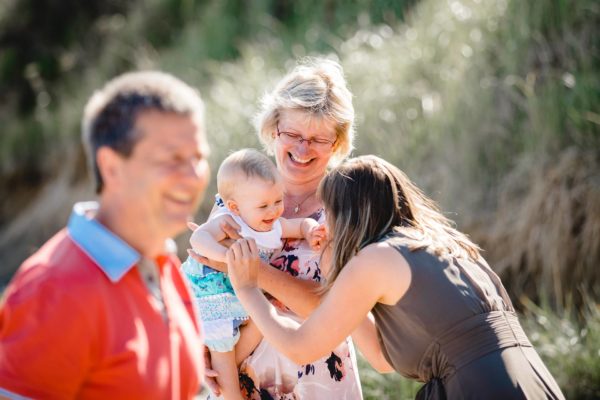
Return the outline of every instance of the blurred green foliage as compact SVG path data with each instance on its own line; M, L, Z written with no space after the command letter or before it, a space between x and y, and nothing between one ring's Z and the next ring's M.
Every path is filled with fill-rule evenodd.
M22 28L46 51L36 51L28 41L16 47L0 39L1 55L22 51L27 91L34 93L35 104L29 112L22 109L18 90L8 91L0 106L3 130L0 140L0 191L12 194L0 198L0 229L34 200L36 192L68 166L64 152L76 153L82 107L92 91L119 72L134 68L160 68L176 74L199 88L207 103L209 135L213 144L213 165L217 165L230 149L245 146L259 147L252 123L259 99L301 56L322 55L340 60L354 95L358 129L357 153L376 153L399 165L447 210L457 211L459 226L491 225L500 195L507 187L507 178L533 165L551 162L567 147L600 153L600 93L598 33L600 5L591 0L568 3L555 0L522 1L436 0L389 2L384 0L304 2L280 1L222 1L160 0L103 3L81 12L69 1L37 8L26 0L14 1L0 7L0 35ZM57 24L57 34L45 36L48 23L37 25L44 13L57 19L70 3L79 22ZM0 83L3 90L18 80L18 69L8 68L10 56L0 56L0 70L11 71ZM61 67L53 75L40 66L45 57L55 58ZM83 164L79 155L76 178L82 176Z
M492 268L503 258L495 252L494 231L525 235L531 245L537 235L553 236L538 252L559 251L564 243L578 243L556 269L548 270L545 256L514 248L507 251L530 256L517 260L518 274L507 286L518 286L534 300L557 296L552 283L575 269L590 292L584 307L572 312L551 311L559 301L541 308L528 304L525 328L568 398L597 398L600 379L600 324L598 275L593 269L598 260L599 208L594 200L600 191L600 174L592 162L580 163L586 170L559 178L550 199L560 199L562 214L579 207L586 210L554 229L544 225L526 227L501 212L513 213L526 203L535 179L569 152L569 159L600 159L600 3L594 0L405 0L244 1L222 0L123 0L57 1L7 0L0 3L0 190L0 208L0 257L9 276L26 254L65 223L54 208L46 218L11 229L48 183L70 168L73 186L85 177L78 137L82 108L90 94L112 76L129 69L158 68L169 71L198 87L206 102L208 133L213 150L211 164L215 168L230 149L259 146L252 122L261 97L302 56L323 56L340 60L354 96L358 130L356 154L375 153L400 166L446 210L458 212L449 216L487 248ZM366 398L412 398L419 386L392 375L380 376L361 363ZM60 192L65 214L81 192L71 194ZM208 211L215 186L210 187L198 219ZM562 196L570 187L571 176L581 176L576 192ZM504 198L508 206L499 211L498 201ZM561 168L549 171L560 175Z
M558 313L545 306L541 307L527 300L525 304L525 313L521 320L532 343L559 384L567 399L591 400L600 398L600 307L593 301L589 301L583 311L585 322L583 327L577 314L582 312L568 309Z
M0 4L0 118L3 122L3 133L0 137L0 192L11 190L14 195L0 199L0 227L19 209L28 204L31 198L30 194L54 176L63 163L62 148L71 144L78 131L78 122L82 107L90 93L105 80L128 69L155 67L171 53L186 52L187 66L194 67L194 82L201 87L209 86L212 79L209 66L216 62L237 60L247 43L278 40L281 48L305 47L320 50L333 50L332 39L353 31L361 24L385 22L396 25L402 18L404 10L415 1L364 0L357 2L347 0L309 1L171 0L92 0L88 1L14 0ZM173 65L173 72L181 72L182 65ZM293 56L291 49L284 57ZM181 46L181 40L189 42Z
M317 49L332 49L329 37L354 31L355 27L368 21L396 23L402 19L404 9L415 0L394 1L374 0L355 2L345 0L296 2L278 1L207 0L87 1L15 0L0 4L0 118L3 122L3 133L0 137L0 192L11 190L13 196L0 198L0 227L32 200L31 194L52 178L64 163L62 147L71 145L78 132L80 113L88 95L105 80L128 69L156 67L168 54L185 52L190 67L194 67L194 82L201 87L208 85L213 78L205 65L225 60L232 61L240 57L242 48L248 43L261 41L265 38L277 38L281 49L290 49L287 53L278 55L283 59L292 57L293 42ZM182 65L173 65L172 72L181 73ZM182 46L181 40L190 41Z

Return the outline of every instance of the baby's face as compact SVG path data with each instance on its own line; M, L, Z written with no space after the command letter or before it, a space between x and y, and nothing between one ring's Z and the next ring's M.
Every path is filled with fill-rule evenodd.
M233 196L239 208L239 215L253 230L263 232L271 230L275 221L282 215L284 209L283 202L284 187L280 181L274 183L258 178L253 177L244 180L237 185Z

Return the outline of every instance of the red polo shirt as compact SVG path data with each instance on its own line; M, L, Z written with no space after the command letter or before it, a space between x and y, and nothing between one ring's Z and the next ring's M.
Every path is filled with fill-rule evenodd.
M14 394L33 398L54 399L80 398L91 399L173 399L190 398L197 394L202 373L202 345L199 326L188 289L178 269L179 261L175 256L162 256L155 260L159 266L161 290L166 313L149 292L135 265L119 265L119 251L106 253L101 235L93 240L80 241L63 229L22 265L5 291L0 310L0 394ZM118 238L107 231L113 241L108 247L119 247ZM89 230L72 230L78 237ZM89 254L102 258L100 263ZM85 227L86 221L78 220ZM100 255L110 254L106 259Z

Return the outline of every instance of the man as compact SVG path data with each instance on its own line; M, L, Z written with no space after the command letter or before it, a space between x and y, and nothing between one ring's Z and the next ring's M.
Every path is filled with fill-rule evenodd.
M37 398L168 399L191 398L197 393L203 366L199 324L188 289L178 270L179 261L173 253L172 237L186 229L186 223L197 208L208 182L207 146L203 125L203 102L194 90L174 77L160 72L134 72L117 77L91 98L86 107L83 120L83 140L95 180L100 202L75 203L69 223L21 266L6 290L0 308L0 395L16 398L25 397Z

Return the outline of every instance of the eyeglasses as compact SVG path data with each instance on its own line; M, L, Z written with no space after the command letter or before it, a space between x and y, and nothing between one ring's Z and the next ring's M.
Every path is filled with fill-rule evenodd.
M283 143L291 145L294 144L302 144L303 142L307 142L308 146L312 147L313 149L318 150L326 151L331 149L338 139L333 141L326 139L322 138L318 138L306 139L299 134L284 131L280 131L277 124L277 136Z

